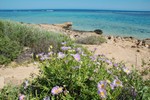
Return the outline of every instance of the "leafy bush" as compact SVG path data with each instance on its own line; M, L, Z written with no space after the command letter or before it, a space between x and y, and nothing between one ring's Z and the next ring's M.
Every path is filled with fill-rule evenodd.
M7 37L7 42L10 42L9 46L5 46L7 45L3 44L4 42L1 43L1 48L4 51L0 52L2 55L1 56L2 62L1 60L0 64L8 63L17 57L19 53L16 52L21 52L23 50L18 48L19 46L22 47L27 47L31 48L32 52L35 54L37 54L43 52L48 52L49 45L53 45L53 51L56 52L57 52L59 47L61 43L61 42L66 41L70 41L70 40L67 36L57 33L49 32L40 28L41 27L36 27L31 25L23 24L15 22L9 21L0 20L0 36L3 37ZM6 54L2 54L2 53L7 52L7 54L7 55L11 55L11 53L10 51L9 53L9 49L11 50L15 50L12 52L13 56L14 57L8 56L4 57ZM18 54L15 54L13 52L15 52ZM10 46L11 44L13 47ZM8 59L5 58L7 57ZM7 51L5 51L6 49ZM21 51L18 51L19 50Z
M20 44L15 41L10 40L7 36L3 37L0 37L0 64L6 64L10 62L14 59L18 57L18 55L21 53L22 47L19 45Z
M18 100L18 96L19 88L15 86L9 85L5 86L1 91L0 89L0 100Z
M33 52L37 53L42 52L47 52L48 50L49 45L53 45L53 46L55 49L56 50L61 42L66 40L68 41L69 39L65 36L61 34L57 33L49 32L45 30L40 28L41 27L36 27L31 25L23 24L15 22L9 21L0 21L4 23L4 31L3 33L8 36L11 40L15 40L21 44L23 46L31 47L33 51Z
M76 41L77 43L86 44L93 44L91 45L97 44L95 45L101 44L107 41L106 40L104 37L100 36L87 36L89 37L80 38Z
M37 55L41 63L40 69L41 69L40 74L37 78L22 86L24 86L23 93L26 97L26 99L41 100L44 98L48 98L54 100L66 100L70 99L72 100L76 99L81 100L89 100L93 99L96 100L100 99L115 100L128 100L132 99L143 100L148 100L149 98L150 87L149 81L144 81L139 75L136 70L131 71L126 68L123 63L116 63L108 59L103 55L93 55L89 52L82 48L75 45L66 45L64 42L63 45L60 50L62 50L58 53L55 53L51 51L47 54L42 53L42 54ZM40 58L43 57L43 59Z
M2 36L3 32L4 26L2 22L0 22L0 36Z

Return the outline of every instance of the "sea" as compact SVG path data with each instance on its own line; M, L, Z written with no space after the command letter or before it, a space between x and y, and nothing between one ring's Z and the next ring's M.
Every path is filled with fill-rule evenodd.
M0 10L0 19L3 19L17 21L21 22L39 24L43 23L50 24L54 24L68 22L72 22L73 24L73 29L77 30L92 31L96 29L100 29L102 30L104 35L122 36L129 37L131 36L136 38L141 39L150 38L150 11L130 11L110 10L92 10L70 9L72 10L64 9L35 9L33 10Z

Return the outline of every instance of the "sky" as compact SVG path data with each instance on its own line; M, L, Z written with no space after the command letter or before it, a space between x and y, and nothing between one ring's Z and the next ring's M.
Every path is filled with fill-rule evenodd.
M111 10L134 10L141 11L150 11L150 0L0 0L0 9L94 9Z

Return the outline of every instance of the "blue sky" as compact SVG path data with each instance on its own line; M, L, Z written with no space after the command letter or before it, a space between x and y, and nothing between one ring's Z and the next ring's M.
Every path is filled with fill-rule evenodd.
M98 9L115 10L137 10L150 11L150 0L0 0L0 9Z

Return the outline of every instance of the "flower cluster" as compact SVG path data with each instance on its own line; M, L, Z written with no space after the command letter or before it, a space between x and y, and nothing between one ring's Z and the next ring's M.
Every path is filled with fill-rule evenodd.
M113 91L115 87L123 87L122 82L117 78L118 79L114 79L114 81L112 83L108 80L104 81L100 81L97 86L98 90L98 94L99 94L101 98L106 98L107 94L106 89L108 83Z
M46 54L45 53L41 53L37 55L37 58L39 58L41 62L42 61L50 59L50 57L53 53L54 52L50 52Z
M51 55L53 54L55 58L55 55L61 63L61 61L65 62L66 66L71 59L73 62L73 64L75 60L76 62L74 63L76 64L71 67L74 70L72 71L80 70L78 69L82 70L83 67L81 67L83 62L86 57L87 61L87 62L92 61L90 62L94 62L90 64L87 63L90 68L94 70L92 71L97 74L98 74L101 69L99 68L103 68L101 66L104 62L104 66L109 66L108 70L106 67L106 69L107 74L111 75L112 76L110 77L115 77L113 81L108 80L104 80L100 81L97 85L98 91L98 95L103 99L109 98L106 96L109 96L110 92L110 88L111 89L114 91L115 88L119 87L123 87L122 83L123 82L119 80L117 76L116 78L115 76L116 76L114 72L116 72L115 70L117 69L120 74L120 71L124 71L127 75L131 72L125 67L121 67L122 65L118 63L114 63L113 60L108 59L105 55L90 55L89 53L88 57L80 47L73 49L73 48L69 46L68 47L66 42L63 42L62 45L62 47L60 47L61 51L55 54L52 53L54 52L49 52L47 55L43 53L42 53L37 56L41 57L41 61L42 60L48 59L48 57L52 57ZM56 86L52 88L51 93L53 95L57 95L63 92L65 93L65 88L63 91L63 87L57 86ZM48 100L50 99L47 95L44 99L44 100ZM94 80L93 76L89 77L89 80ZM98 67L91 67L92 65L93 64L97 66ZM94 53L96 50L95 48ZM78 62L80 63L75 63ZM111 79L113 78L109 78ZM109 92L108 90L109 88Z
M102 98L106 98L107 93L106 92L106 85L107 85L106 81L100 81L97 86L98 88L98 93L101 97Z

